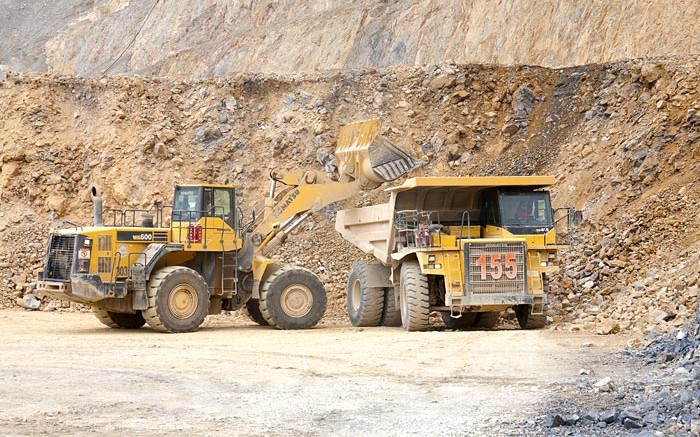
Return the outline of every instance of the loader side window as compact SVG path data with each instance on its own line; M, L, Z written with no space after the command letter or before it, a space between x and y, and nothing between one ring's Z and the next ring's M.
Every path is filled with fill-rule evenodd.
M233 189L218 188L214 190L214 195L213 216L222 217L229 226L234 227L234 216Z

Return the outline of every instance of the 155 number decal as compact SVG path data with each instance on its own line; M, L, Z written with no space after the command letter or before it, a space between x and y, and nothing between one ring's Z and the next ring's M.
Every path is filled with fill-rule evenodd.
M489 255L485 254L481 255L474 263L480 268L481 280L486 280L489 274L493 280L498 280L502 278L505 273L505 277L512 280L516 278L518 273L518 268L516 262L516 253L493 253Z

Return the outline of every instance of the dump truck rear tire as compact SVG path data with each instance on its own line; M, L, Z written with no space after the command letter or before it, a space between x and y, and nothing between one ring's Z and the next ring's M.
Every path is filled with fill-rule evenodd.
M133 314L111 312L102 308L94 308L93 312L97 319L103 324L112 328L131 329L137 329L142 327L146 323L140 311Z
M400 302L402 326L406 331L423 331L429 329L430 325L429 318L429 292L427 276L421 273L420 264L416 261L406 261L401 265L400 284Z
M539 315L531 314L531 305L523 305L516 308L515 312L521 329L540 329L545 327L546 323L546 313L540 314Z
M476 318L474 323L474 327L490 329L495 327L498 323L500 315L500 312L496 311L489 312L483 312L477 313Z
M263 318L272 325L280 329L306 329L315 326L322 318L326 310L327 298L323 284L313 272L302 268L283 266L271 273L261 286L260 293L260 308Z
M446 328L450 329L459 330L464 330L472 327L476 319L477 313L471 312L466 312L461 314L463 315L459 318L453 318L449 312L442 312L441 314L443 322Z
M156 331L177 333L194 331L202 324L208 312L209 306L209 297L207 284L199 273L189 268L180 266L170 266L159 269L150 279L147 291L149 307L143 312L147 324Z
M347 309L349 317L353 326L360 327L365 327L378 326L381 320L384 307L384 297L385 291L383 287L368 287L368 280L367 263L361 260L354 262L349 271L347 286Z
M250 319L254 322L261 326L269 326L268 322L263 316L260 309L260 304L258 299L251 298L247 301L245 305L246 311Z
M380 323L381 326L396 327L402 326L400 306L397 306L395 296L395 287L388 287L384 289L384 306Z

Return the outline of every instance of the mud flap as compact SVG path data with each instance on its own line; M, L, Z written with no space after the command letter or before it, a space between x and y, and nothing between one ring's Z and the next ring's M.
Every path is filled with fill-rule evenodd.
M148 308L148 298L145 289L143 290L134 290L133 293L132 308L135 310L143 310Z

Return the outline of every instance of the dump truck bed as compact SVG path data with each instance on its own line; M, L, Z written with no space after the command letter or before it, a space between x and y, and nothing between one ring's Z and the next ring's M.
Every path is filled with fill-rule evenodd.
M551 176L512 176L504 177L422 177L410 178L400 185L386 190L391 193L390 202L366 207L342 210L337 213L335 227L342 236L366 254L371 254L385 265L391 264L391 255L394 250L395 228L396 212L413 210L422 211L433 211L440 215L441 221L452 224L454 228L459 228L463 237L473 236L478 238L478 225L481 195L483 191L494 188L521 188L538 189L553 185L556 180Z

